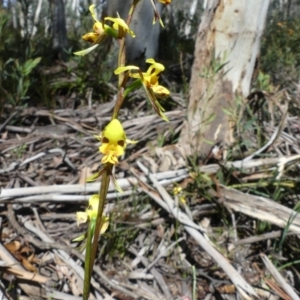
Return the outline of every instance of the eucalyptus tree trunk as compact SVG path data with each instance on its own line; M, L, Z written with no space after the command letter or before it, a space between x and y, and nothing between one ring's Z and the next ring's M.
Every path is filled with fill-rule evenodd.
M261 38L265 24L269 4L269 0L233 0L229 1L221 0L211 0L205 2L206 6L197 34L194 60L191 77L187 118L180 136L179 143L184 149L187 156L197 153L198 157L207 155L214 144L219 143L229 146L233 141L234 116L238 97L245 97L249 94L251 82L256 60L259 54Z

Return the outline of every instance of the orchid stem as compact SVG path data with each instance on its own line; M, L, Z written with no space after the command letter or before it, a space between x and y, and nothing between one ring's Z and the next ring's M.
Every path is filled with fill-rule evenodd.
M97 218L95 226L94 234L92 235L93 229L89 226L87 241L85 261L85 268L84 287L83 300L88 300L90 289L90 285L93 267L97 251L99 238L100 234L102 217L103 217L103 212L109 185L110 179L110 173L111 175L113 165L107 163L106 169L102 176L101 185L99 191L99 203L98 207Z
M124 82L125 74L121 72L118 76L118 94L116 104L112 115L112 119L118 118L119 111L124 99L123 95L124 91ZM125 66L126 60L126 49L125 45L126 39L122 38L119 42L118 66L118 67ZM130 26L131 20L137 5L138 4L140 0L134 0L129 12L127 20L127 25Z
M91 272L92 266L91 264L90 264L92 240L93 236L92 224L90 221L89 224L87 235L86 245L85 264L84 284L83 293L83 300L88 300L90 291L90 283L92 271Z

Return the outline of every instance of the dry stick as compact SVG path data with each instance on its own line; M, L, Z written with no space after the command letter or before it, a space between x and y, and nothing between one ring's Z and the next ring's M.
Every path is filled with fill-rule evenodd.
M235 241L235 245L239 245L250 244L265 240L278 238L282 236L283 231L281 230L277 230L279 231L274 231L260 235L255 236L251 236L247 238L241 239L236 242ZM293 232L289 232L285 235L295 235L295 233Z
M276 280L285 292L294 300L300 300L299 296L295 293L294 289L289 285L281 275L276 268L268 258L265 254L261 253L260 255L265 265L268 269L272 275Z
M216 250L211 242L207 236L204 236L203 231L200 234L199 230L199 226L189 219L189 217L178 208L175 204L173 200L167 192L159 183L156 179L154 175L149 172L146 167L141 164L141 162L137 161L139 167L150 179L160 194L164 201L154 192L147 188L146 189L144 185L140 187L153 199L161 206L167 211L173 215L179 222L183 223L185 229L197 242L217 263L226 273L237 289L245 299L251 299L247 294L258 297L254 290L236 270L232 266L223 255L222 255ZM183 219L186 222L182 222Z
M153 267L150 269L150 273L155 277L157 283L160 287L164 294L166 298L166 299L170 300L173 299L173 298L165 281L162 275ZM147 268L149 265L150 264L147 258L143 256L141 256L140 259L143 265ZM137 256L138 255L139 255L138 251L131 246L128 250L133 254Z
M0 192L0 201L4 199L11 198L22 197L28 195L39 195L35 201L37 201L39 196L40 201L44 202L43 197L42 199L41 194L51 194L57 196L57 194L71 194L68 199L71 199L71 195L75 200L76 198L75 193L87 193L91 194L97 192L99 189L99 182L93 182L85 185L81 184L76 184L54 185L45 186L25 187L21 188L1 189ZM162 185L167 185L173 182L177 182L182 180L189 176L187 170L183 169L182 170L170 171L157 173L156 176ZM117 179L118 184L123 190L133 186L132 184L136 185L139 181L132 177L131 178ZM115 192L115 187L111 183L108 190L112 192ZM147 181L147 177L143 176L139 178L143 180L143 181ZM25 202L28 202L30 199L23 198ZM119 193L113 195L123 196ZM211 168L207 168L208 172L212 169ZM67 200L64 197L63 201ZM83 199L76 201L82 201ZM217 167L219 165L214 165ZM1 169L0 172L1 175Z
M227 186L220 185L220 190L222 198L221 200L223 205L228 208L232 210L237 211L252 217L260 220L269 222L283 228L289 224L288 227L289 231L300 234L300 216L297 212L274 201L274 200L259 196L252 195L243 193L237 190L226 187ZM294 221L290 222L291 218Z

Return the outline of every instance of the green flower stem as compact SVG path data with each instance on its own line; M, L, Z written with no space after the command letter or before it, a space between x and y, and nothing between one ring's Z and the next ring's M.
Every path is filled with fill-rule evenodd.
M93 226L91 221L90 220L87 235L86 245L85 264L84 284L83 291L83 300L88 300L89 296L90 288L90 283L92 271L92 265L90 264L91 260L92 239L94 235L93 232L94 226Z
M124 90L123 86L127 83L125 81L124 83L125 75L123 72L118 75L118 90L119 90L117 99L115 107L113 112L112 119L118 118L119 111L124 99L123 92L124 94ZM126 40L124 36L119 42L118 66L118 67L125 66L126 60L126 51L125 42ZM130 26L131 20L137 5L140 1L141 0L134 0L129 12L127 20L127 25Z
M91 264L92 265L94 264L94 260L96 256L97 251L98 241L100 233L100 227L105 203L107 194L110 181L110 174L112 173L112 169L113 165L108 163L106 166L106 171L103 173L99 193L99 203L96 223L94 236L92 249Z
M109 185L110 179L110 173L111 175L113 165L108 164L104 167L106 168L102 176L101 185L99 191L99 202L98 209L97 218L94 230L93 241L90 239L93 238L88 236L88 242L87 245L85 262L86 262L85 268L84 287L83 300L88 300L90 288L90 284L92 273L92 271L97 251L99 238L101 228L101 222L105 203ZM88 235L92 233L93 232L92 228L89 228Z

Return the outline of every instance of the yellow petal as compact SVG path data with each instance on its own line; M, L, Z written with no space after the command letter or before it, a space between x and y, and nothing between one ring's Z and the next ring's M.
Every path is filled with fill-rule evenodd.
M126 71L133 70L139 70L139 67L135 66L123 66L125 67L120 67L115 70L114 73L117 75Z
M118 164L118 158L112 153L110 153L106 155L102 158L101 162L104 163L102 164L110 163L114 165Z
M89 6L89 9L93 18L95 22L99 22L98 21L96 17L95 8L95 4L93 4Z
M134 144L138 143L138 141L126 139L126 144Z
M113 27L114 29L118 29L118 26L122 27L124 30L129 31L129 28L127 24L123 19L119 18L105 17L105 20L109 20L113 22ZM117 25L116 27L114 26Z
M105 30L104 31L105 26L108 27L105 25L103 25L102 22L97 22L99 21L95 22L93 28L94 32L100 35L104 34Z
M115 142L111 140L112 141L106 142L102 142L102 144L99 148L99 151L104 154L108 154L111 153L116 156L121 156L125 153L124 152L126 145L126 140L121 140L117 142Z
M173 190L174 195L177 195L181 193L182 191L182 187L178 186L179 187L174 187Z
M105 216L102 216L100 227L101 228L100 230L100 234L101 234L105 233L109 225L109 217Z
M102 139L105 138L107 138L109 143L112 142L117 143L121 141L124 141L125 143L126 137L123 127L118 119L113 119L105 128L102 133Z
M155 62L156 61L152 58L148 58L146 61L146 63L154 64Z
M157 85L152 87L153 92L159 97L164 98L169 96L170 95L170 91L166 88L160 85Z
M182 204L186 204L186 200L184 196L180 196L179 199L179 200Z
M112 173L111 178L112 182L114 185L116 190L120 193L124 193L124 192L118 183L118 182Z
M99 44L96 44L86 49L79 51L73 53L76 55L83 56L89 53L95 49L95 48L99 46Z
M72 242L79 242L83 241L86 237L86 235L84 234L82 235L81 235L73 239Z
M168 118L167 117L164 113L165 110L163 108L158 101L155 94L152 89L152 87L148 87L144 82L143 85L143 86L145 90L147 96L152 105L152 106L158 115L164 120L168 122L169 122Z
M86 181L87 182L92 182L99 178L101 176L100 172L97 172L87 178Z
M148 69L146 73L147 73L148 76L155 76L153 75L157 76L160 73L164 71L165 69L164 65L156 62L153 58L150 58L146 60L146 62L151 64L151 65Z
M78 212L76 213L77 225L79 225L87 222L88 218L88 216L86 212Z
M119 30L119 26L123 28L125 32L129 32L132 37L135 37L135 35L133 31L131 30L130 29L127 24L123 19L119 18L106 17L105 20L109 20L113 22L113 27L115 30Z
M89 33L88 33L83 36L82 35L82 39L88 42L94 43L95 42L96 42L99 37L99 35L97 33L91 32Z
M98 208L99 200L99 195L95 194L93 195L89 198L89 206L91 210L96 210L97 212Z

